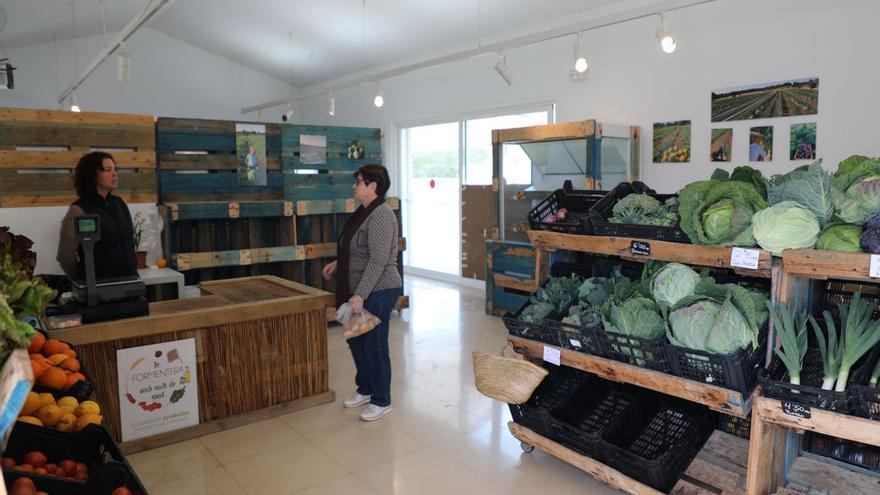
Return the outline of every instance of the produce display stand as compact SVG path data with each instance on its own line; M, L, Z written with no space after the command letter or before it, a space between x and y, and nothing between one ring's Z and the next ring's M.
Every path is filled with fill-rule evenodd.
M594 236L588 236L529 230L528 235L536 252L535 281L546 280L547 263L542 261L548 251L564 250L618 256L627 260L640 261L657 260L718 268L732 268L738 273L756 277L769 278L780 270L773 270L771 256L767 251L759 250L758 268L754 270L735 268L730 265L732 248L713 248L670 242L640 239ZM605 379L634 385L701 404L728 415L746 417L751 413L754 395L745 397L740 392L651 370L510 335L508 340L518 352L532 359L541 359L545 354L545 347L559 352L560 364L598 375ZM745 493L748 445L746 441L717 430L671 493L681 495L689 494L702 495L721 492L726 494ZM598 480L631 494L659 494L660 492L639 482L600 462L577 453L520 425L511 423L509 427L513 435L520 440L524 451L538 448L593 475ZM648 244L650 252L646 255L633 254L633 243L640 243L639 252ZM695 485L688 478L699 480Z
M748 478L750 495L766 495L775 493L784 486L823 493L848 494L877 493L880 485L880 475L855 468L845 468L842 463L826 458L798 452L798 433L810 431L880 447L880 422L814 408L799 413L800 417L785 413L781 401L760 396L755 399L752 416ZM782 276L775 289L781 301L786 301L800 308L809 308L817 293L816 281L839 279L864 283L877 283L878 279L870 277L871 254L798 249L784 251L782 258Z
M273 276L258 276L200 283L203 296L199 298L152 303L149 316L92 324L49 332L49 336L77 346L80 360L90 372L96 386L93 397L102 405L105 425L117 441L121 441L120 395L117 372L117 350L151 344L194 338L196 347L199 417L198 425L122 443L123 451L130 453L207 434L335 400L328 381L327 308L333 305L333 294Z

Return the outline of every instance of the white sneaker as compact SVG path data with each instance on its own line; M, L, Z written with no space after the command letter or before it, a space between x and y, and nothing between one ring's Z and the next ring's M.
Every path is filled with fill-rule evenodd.
M371 395L362 395L358 393L354 393L344 399L343 404L345 408L355 408L365 404L369 403L371 399Z
M370 404L360 415L360 420L369 422L377 420L381 418L392 411L392 407L390 405L385 407L374 405L376 404Z

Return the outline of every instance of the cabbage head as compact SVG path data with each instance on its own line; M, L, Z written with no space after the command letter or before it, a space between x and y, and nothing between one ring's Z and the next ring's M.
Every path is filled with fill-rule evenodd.
M768 189L768 198L771 205L786 201L794 201L802 205L815 214L821 226L827 225L831 220L834 213L834 206L832 196L832 174L822 168L820 159L811 164L800 167L786 174L771 176Z
M846 224L839 224L829 226L822 231L818 238L816 245L816 249L848 252L854 253L861 252L860 243L860 239L862 235L862 227L858 225Z
M656 273L651 284L651 292L654 299L660 306L672 307L679 301L684 298L693 294L695 288L700 279L700 275L690 267L679 263L669 263Z
M708 300L701 300L673 311L669 317L670 326L668 338L675 345L717 354L728 354L740 349L744 349L754 342L754 334L746 319L733 302L732 296L727 296L721 304Z
M714 246L755 246L755 240L752 233L752 218L755 212L768 206L766 201L752 183L734 180L710 180L694 182L684 187L679 194L680 203L679 212L681 218L680 226L694 244Z
M853 156L840 163L832 184L832 195L837 212L837 216L847 223L862 224L871 214L880 212L880 159L860 156Z
M647 298L635 297L618 304L611 303L608 313L607 318L603 317L603 321L606 331L648 339L658 339L666 332L666 324L659 312L655 302Z
M798 203L791 201L784 201L756 213L752 219L753 233L755 239L762 248L777 256L781 255L784 249L797 248L812 248L815 244L821 229L815 215Z

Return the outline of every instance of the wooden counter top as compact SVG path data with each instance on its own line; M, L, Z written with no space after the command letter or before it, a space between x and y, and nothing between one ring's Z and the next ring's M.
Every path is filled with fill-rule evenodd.
M249 320L304 312L332 306L335 301L331 293L274 276L257 276L200 283L201 290L208 295L197 298L158 302L150 304L150 316L145 316L84 325L79 327L49 331L50 337L77 345L116 340L212 326Z

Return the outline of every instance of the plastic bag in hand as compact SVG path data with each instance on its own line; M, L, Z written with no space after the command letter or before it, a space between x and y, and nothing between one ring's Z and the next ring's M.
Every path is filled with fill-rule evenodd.
M343 337L347 339L361 335L368 332L377 326L381 321L380 319L365 309L359 312L354 312L348 303L343 303L337 310L336 319L343 327Z

